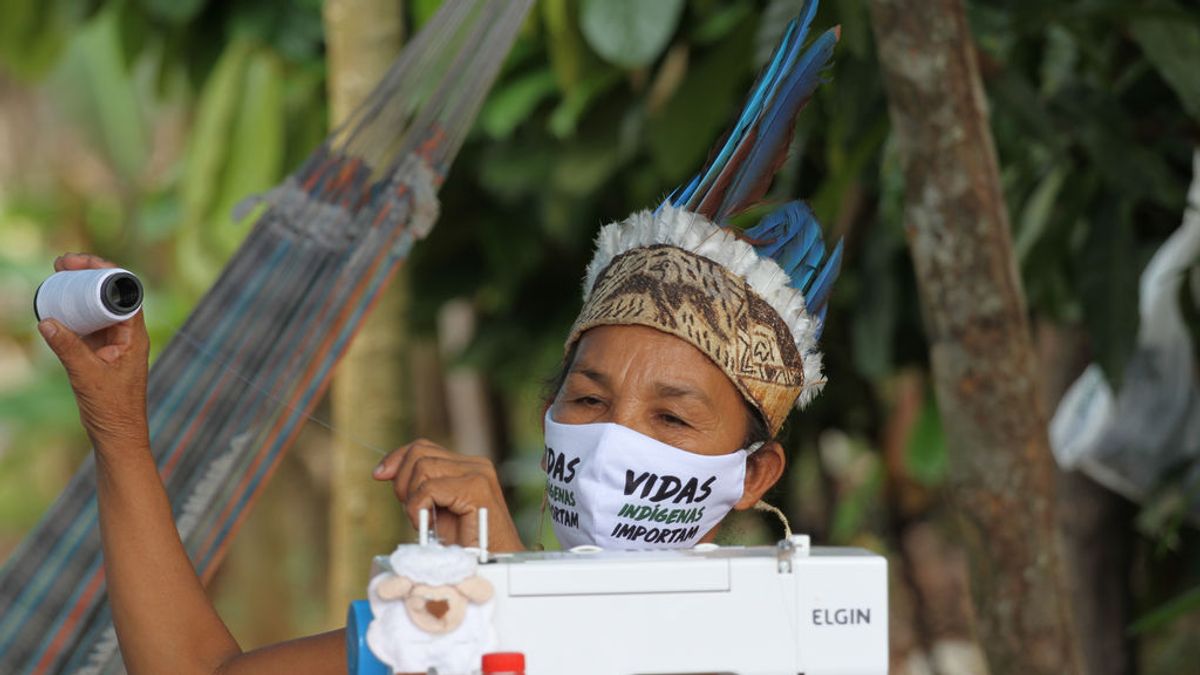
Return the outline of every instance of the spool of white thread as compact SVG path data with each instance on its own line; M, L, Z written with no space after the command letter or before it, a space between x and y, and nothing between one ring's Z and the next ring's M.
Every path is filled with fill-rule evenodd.
M91 269L58 272L45 279L35 294L34 307L37 320L55 319L80 335L86 335L130 318L140 309L143 298L143 286L136 276L124 269Z

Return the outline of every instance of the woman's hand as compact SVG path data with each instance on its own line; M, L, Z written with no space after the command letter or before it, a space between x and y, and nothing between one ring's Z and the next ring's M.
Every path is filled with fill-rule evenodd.
M148 442L146 415L146 391L149 342L142 313L138 312L134 317L86 336L79 336L56 320L48 319L37 324L39 331L64 366L75 394L83 425L96 448L107 445L122 446L133 443L145 446ZM54 271L114 268L113 264L98 257L85 254L67 254L55 259Z
M374 479L391 481L397 498L404 503L408 515L415 528L420 509L436 509L436 532L440 542L468 546L478 545L478 508L488 508L489 549L498 552L521 551L523 547L506 504L493 463L487 459L456 454L426 439L420 439L389 453L373 472Z

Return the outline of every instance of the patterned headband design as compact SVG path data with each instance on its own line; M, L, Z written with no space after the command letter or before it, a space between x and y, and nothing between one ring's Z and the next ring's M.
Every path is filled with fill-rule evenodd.
M585 303L566 343L569 349L587 329L604 325L640 325L654 328L688 341L721 368L744 397L762 414L773 434L779 430L795 402L808 403L822 388L821 356L815 347L820 320L807 312L803 294L787 285L791 278L772 259L759 256L750 245L695 214L667 206L657 213L641 212L620 223L608 225L601 232L596 255L590 265L584 291Z
M837 28L825 32L803 49L817 3L810 0L787 27L782 40L755 84L736 123L703 170L652 212L641 212L602 228L584 284L584 305L566 343L568 351L586 330L601 325L644 325L687 340L720 367L743 396L761 413L773 434L777 433L794 404L803 407L817 395L825 383L817 344L832 286L841 264L841 242L827 255L819 223L801 201L783 204L744 232L727 225L729 218L759 203L785 156L798 113L821 80L838 36Z

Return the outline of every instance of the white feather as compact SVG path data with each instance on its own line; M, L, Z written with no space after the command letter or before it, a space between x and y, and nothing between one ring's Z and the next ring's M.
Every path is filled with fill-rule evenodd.
M659 244L671 245L707 258L719 264L747 281L751 288L778 313L790 330L795 345L803 357L804 383L796 407L803 407L817 395L824 386L821 354L816 348L816 321L806 312L806 303L802 292L789 286L790 278L772 258L758 255L753 247L699 214L664 204L656 213L647 210L634 213L623 221L605 225L597 236L595 254L587 269L584 285L584 302L588 300L599 276L617 256L634 249Z

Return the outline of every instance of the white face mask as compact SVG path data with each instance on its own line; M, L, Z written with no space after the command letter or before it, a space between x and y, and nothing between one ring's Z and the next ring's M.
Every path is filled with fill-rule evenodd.
M635 549L685 548L693 546L722 519L742 497L747 457L751 451L746 449L719 456L700 455L667 445L614 422L573 425L556 423L547 410L545 422L548 503L555 532L563 549L592 544L608 550Z

